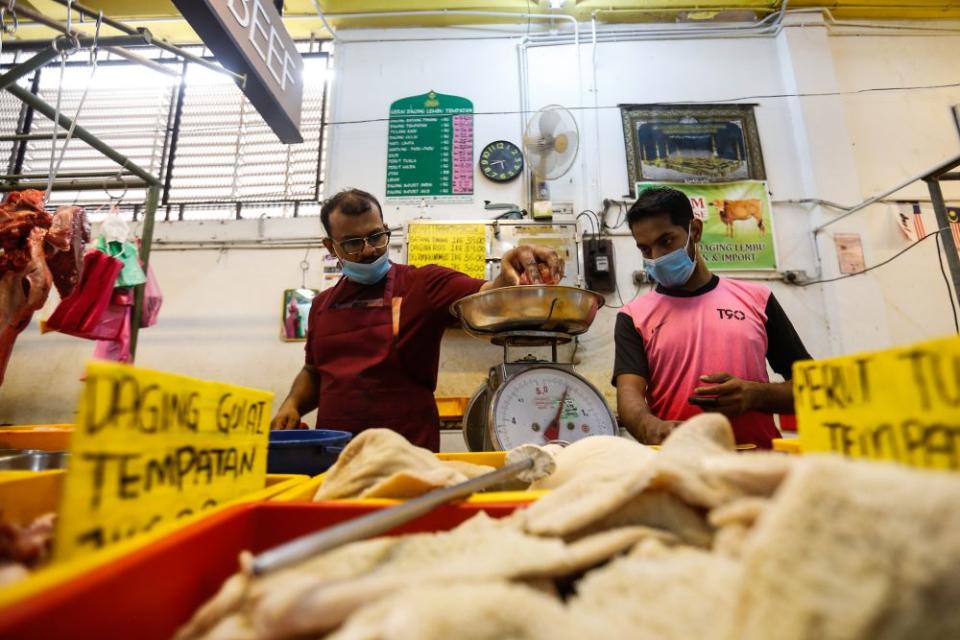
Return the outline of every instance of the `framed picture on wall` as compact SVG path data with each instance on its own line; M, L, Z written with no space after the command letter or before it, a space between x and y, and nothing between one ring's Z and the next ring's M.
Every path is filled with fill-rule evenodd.
M281 319L281 339L288 342L306 340L307 324L310 310L313 300L319 293L317 289L300 288L285 290L283 294L283 305Z
M631 195L635 197L635 183L648 181L697 183L728 182L747 179L762 180L766 178L753 104L694 105L654 104L621 104L621 111Z

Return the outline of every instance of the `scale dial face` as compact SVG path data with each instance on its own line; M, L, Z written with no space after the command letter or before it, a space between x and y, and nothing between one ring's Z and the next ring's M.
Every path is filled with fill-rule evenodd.
M493 443L504 451L528 443L541 445L554 440L572 442L593 435L617 435L618 429L610 411L600 393L584 379L574 373L550 367L533 367L511 377L497 391L491 411Z

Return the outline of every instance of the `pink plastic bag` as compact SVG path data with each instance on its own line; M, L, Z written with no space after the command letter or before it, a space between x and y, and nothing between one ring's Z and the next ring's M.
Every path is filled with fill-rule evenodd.
M123 319L120 331L116 339L110 340L97 340L93 356L94 358L114 361L123 363L127 363L131 362L130 346L131 332L131 328L130 311L133 307L125 307L128 312L123 315Z
M121 262L93 249L84 255L84 264L80 281L71 294L62 300L46 323L44 331L56 331L85 338L99 322L101 316L109 305L114 292L113 285L122 266Z
M143 308L141 317L140 328L152 326L156 324L163 298L152 267L148 265L147 272L147 281L145 285Z
M104 340L115 340L119 337L125 322L129 322L128 317L131 312L134 298L132 289L123 289L117 288L114 292L110 303L100 317L98 322L88 334L78 336L91 339Z

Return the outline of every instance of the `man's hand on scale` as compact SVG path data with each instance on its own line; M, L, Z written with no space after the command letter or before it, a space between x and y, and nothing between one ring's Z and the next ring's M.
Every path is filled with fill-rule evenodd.
M501 259L501 270L499 275L491 284L491 288L531 284L558 284L563 277L564 273L564 261L560 259L555 250L541 246L521 245L506 252Z
M559 439L559 426L561 418L569 392L569 387L566 387L560 399L557 411L552 420L548 425L544 432L544 437L547 442L553 441Z

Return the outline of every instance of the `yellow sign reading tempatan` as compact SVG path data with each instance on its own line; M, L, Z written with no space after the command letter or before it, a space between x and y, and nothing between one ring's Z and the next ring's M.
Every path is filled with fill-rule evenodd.
M419 222L412 222L408 228L407 263L414 266L436 264L456 270L475 278L484 279L486 275L486 225L454 223L443 224Z
M923 468L960 470L960 338L948 338L890 350L822 360L797 362L793 369L793 383L799 433L803 452L836 452L850 457L891 460Z
M146 532L180 518L184 518L263 488L265 483L272 393L106 362L94 362L88 365L63 493L56 536L55 559L63 560Z

